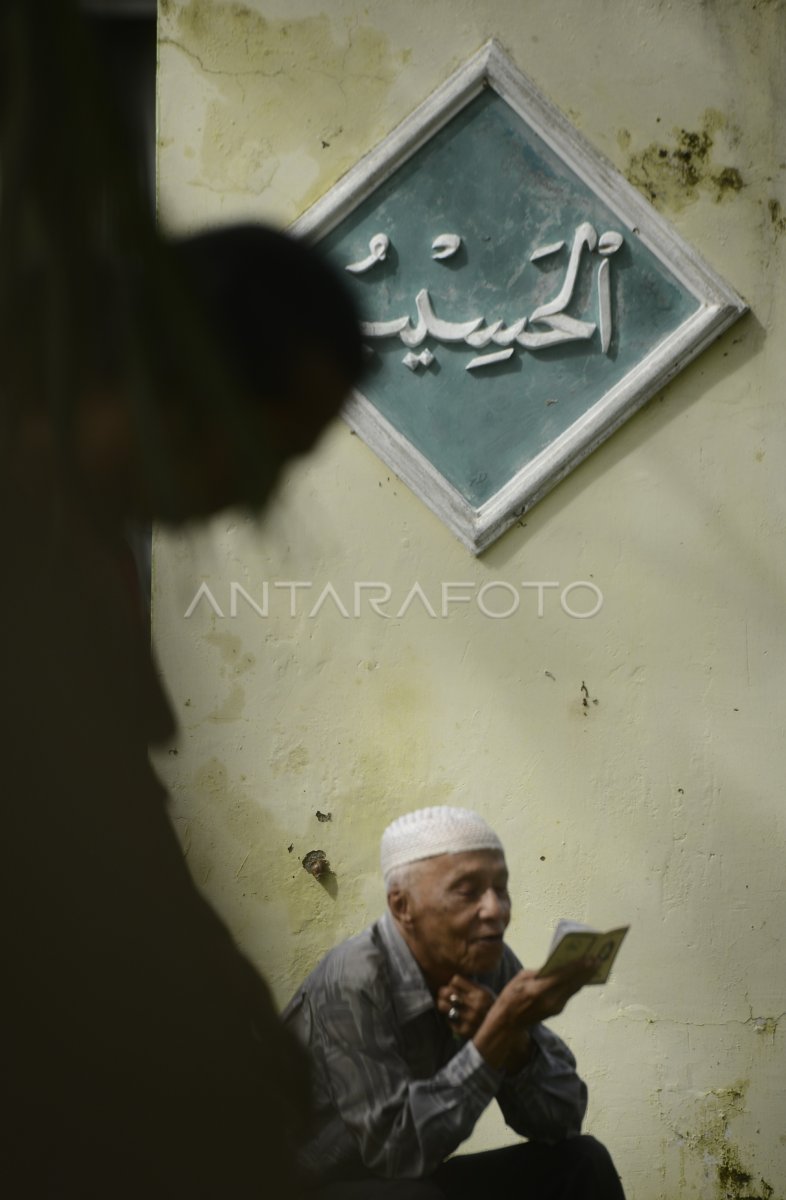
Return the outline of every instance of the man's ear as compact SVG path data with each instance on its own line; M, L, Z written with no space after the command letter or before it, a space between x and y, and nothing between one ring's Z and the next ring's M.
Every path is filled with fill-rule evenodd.
M388 894L388 906L393 917L399 925L406 929L411 928L413 921L413 915L410 895L408 891L395 885Z

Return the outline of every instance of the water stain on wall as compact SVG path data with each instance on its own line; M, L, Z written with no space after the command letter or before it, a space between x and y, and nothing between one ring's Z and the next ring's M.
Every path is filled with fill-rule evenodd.
M245 895L264 899L279 898L285 877L293 875L299 861L287 847L292 844L295 854L298 849L292 827L284 825L261 800L243 777L234 777L221 759L213 755L193 771L190 790L190 812L181 818L180 834L195 878L201 882L204 872L211 863L219 863L223 877L238 881L235 900Z
M222 663L236 675L243 674L256 664L256 657L249 652L243 653L241 638L231 633L214 632L204 635L204 641L218 649L221 655Z
M218 723L238 721L244 714L246 695L244 689L237 684L232 686L229 692L222 702L213 710L207 714L207 720Z
M204 636L204 640L216 648L221 656L221 675L237 677L243 675L255 665L256 659L254 655L243 651L242 640L237 636L229 633L215 632ZM207 719L213 722L227 722L239 720L244 714L246 699L245 690L237 683L233 683L228 694L216 708L207 714Z
M285 746L271 757L270 768L272 776L277 777L285 773L297 773L302 771L309 765L310 757L307 747L301 743L291 746Z
M269 947L285 948L284 961L288 963L284 991L293 987L331 946L359 929L353 915L359 907L362 878L345 876L346 854L357 844L357 821L353 815L350 831L339 812L331 812L329 821L318 821L308 799L281 815L243 775L234 775L221 759L213 755L193 770L188 791L188 809L175 814L178 832L190 870L198 884L204 888L239 940L263 969ZM317 887L302 864L316 843L332 863L334 875L324 880L326 887ZM376 853L368 862L368 874L377 873Z
M160 0L161 26L160 45L176 46L206 78L212 98L208 100L195 185L220 191L258 194L278 188L286 199L295 195L302 210L357 161L359 145L365 150L382 135L386 96L407 56L390 50L386 36L357 22L349 31L333 25L327 14L296 19L269 19L242 3L216 5L215 0L193 0L189 5Z
M700 128L693 130L674 128L670 142L652 142L642 150L631 152L623 173L660 211L678 211L704 195L709 195L718 203L730 198L747 186L740 171L735 165L716 163L714 154L717 135L720 131L729 132L729 124L724 115L713 109L706 109ZM632 141L630 131L623 129L618 132L618 142L625 151L629 150Z

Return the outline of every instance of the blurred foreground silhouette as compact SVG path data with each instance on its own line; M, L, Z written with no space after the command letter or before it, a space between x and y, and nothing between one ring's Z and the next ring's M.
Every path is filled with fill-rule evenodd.
M300 1055L278 1024L266 987L190 880L166 813L166 796L149 764L147 746L172 735L174 721L150 660L124 538L128 519L184 521L235 502L257 508L268 498L284 460L309 448L357 376L360 356L356 320L342 287L309 251L270 231L249 228L219 231L167 247L152 227L82 23L66 0L5 0L0 16L0 470L3 567L0 606L4 922L5 926L3 1183L12 1197L268 1197L278 1200L296 1195L293 1149L304 1117L305 1075Z

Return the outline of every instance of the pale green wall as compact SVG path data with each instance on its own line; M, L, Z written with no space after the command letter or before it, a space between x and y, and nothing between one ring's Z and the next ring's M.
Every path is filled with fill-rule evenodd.
M262 525L224 516L207 531L155 539L156 644L182 726L181 742L160 761L194 875L270 980L281 1002L325 949L375 916L383 903L375 848L384 825L401 810L445 800L477 807L497 826L510 852L515 910L510 940L526 962L538 964L559 916L633 926L609 985L578 997L554 1026L572 1043L592 1091L588 1128L611 1145L632 1200L786 1196L783 1027L786 993L783 946L785 609L783 387L786 365L784 326L786 11L778 0L526 0L250 0L248 7L213 0L161 1L159 174L162 221L172 229L243 216L289 223L492 34L597 148L642 189L751 306L752 311L477 562L342 423L336 421L311 459L292 468ZM395 612L416 580L438 608L441 581L571 581L592 578L605 597L597 617L572 620L548 591L541 619L531 590L509 620L489 620L472 603L432 620L417 603L399 619L341 617L330 600L313 620L305 615L328 581L350 608L353 581L387 581ZM271 583L270 616L262 618L240 599L237 617L217 617L204 598L188 621L183 615L204 579L227 615L232 579L261 602L263 580ZM336 874L329 889L307 876L297 860L314 847L326 850ZM295 618L272 582L314 581ZM471 1144L496 1144L505 1132L490 1114Z

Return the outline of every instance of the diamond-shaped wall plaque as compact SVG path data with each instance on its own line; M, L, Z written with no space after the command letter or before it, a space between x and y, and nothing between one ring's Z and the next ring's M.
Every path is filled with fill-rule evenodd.
M363 313L368 360L367 378L344 410L347 422L474 552L478 554L746 310L744 303L530 83L492 40L295 223L292 231L316 241L348 279Z

